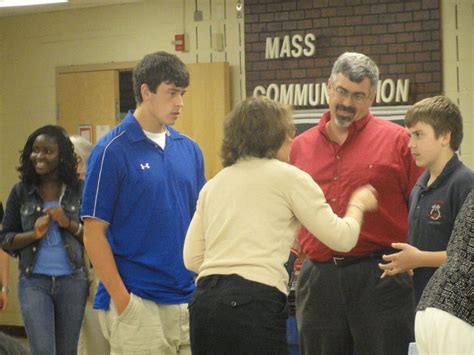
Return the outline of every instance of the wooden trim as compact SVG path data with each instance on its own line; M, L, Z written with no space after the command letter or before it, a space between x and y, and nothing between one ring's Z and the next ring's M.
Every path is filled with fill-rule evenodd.
M80 72L101 71L109 70L128 71L132 70L139 61L130 61L126 62L115 62L99 64L74 65L56 67L56 74Z

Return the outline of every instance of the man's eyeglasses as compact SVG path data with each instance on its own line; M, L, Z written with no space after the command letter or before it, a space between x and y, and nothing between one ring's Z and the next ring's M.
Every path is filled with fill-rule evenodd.
M347 98L350 96L353 102L360 103L364 102L368 99L368 95L365 94L360 92L352 93L347 90L343 88L338 86L334 90L338 97L341 98Z

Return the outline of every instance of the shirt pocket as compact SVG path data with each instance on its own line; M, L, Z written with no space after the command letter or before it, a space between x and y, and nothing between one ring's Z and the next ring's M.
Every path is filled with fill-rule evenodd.
M75 221L79 221L80 205L80 201L78 200L71 200L73 201L69 201L63 202L62 206L64 210L66 215L71 218Z
M35 203L26 203L21 206L20 210L22 227L23 231L28 231L33 229L35 223L38 216L42 214L42 208L39 204Z
M383 195L378 197L388 197L392 195L399 195L401 190L400 181L400 171L397 166L386 164L377 164L368 162L361 165L349 173L348 181L352 181L351 186L358 187L368 184L372 185L376 190Z

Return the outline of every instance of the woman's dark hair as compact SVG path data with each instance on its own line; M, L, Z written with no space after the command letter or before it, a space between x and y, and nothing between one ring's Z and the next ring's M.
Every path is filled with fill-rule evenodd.
M19 173L19 177L21 181L29 185L39 185L40 179L30 159L32 151L33 144L36 138L41 135L47 136L55 140L58 145L59 160L58 171L59 180L63 183L69 186L77 186L79 183L79 179L77 173L77 157L74 152L74 148L67 133L62 127L53 125L46 125L36 130L29 136L21 153L20 158L20 165L17 169Z
M271 100L263 96L251 98L242 101L227 115L224 125L224 138L221 150L221 156L224 167L233 165L238 159L246 157L269 158L275 158L277 152L287 138L293 135L294 131L294 127L292 119L291 111L288 107Z

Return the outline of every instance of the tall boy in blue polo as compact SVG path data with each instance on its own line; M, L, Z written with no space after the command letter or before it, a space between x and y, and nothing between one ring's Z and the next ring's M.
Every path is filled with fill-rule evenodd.
M444 96L438 96L422 100L409 109L406 115L405 122L410 134L409 147L416 161L417 165L426 169L420 177L411 192L409 202L409 227L408 244L395 242L392 246L400 252L383 257L388 263L379 265L384 271L382 277L408 271L413 274L415 300L417 304L420 299L424 289L437 267L441 266L447 259L446 248L451 235L456 217L472 187L474 182L474 173L461 162L456 154L463 137L463 127L461 114L457 106Z
M104 335L111 345L111 354L190 354L187 305L194 287L193 274L184 268L182 253L184 238L190 221L193 215L199 192L205 181L202 152L194 141L170 127L176 120L183 106L183 95L189 83L189 75L184 65L176 56L163 52L158 52L146 56L138 63L133 73L134 92L137 105L135 112L129 112L123 121L97 143L88 161L81 215L84 220L84 241L88 254L101 281L95 298L94 307L99 310L99 319Z

